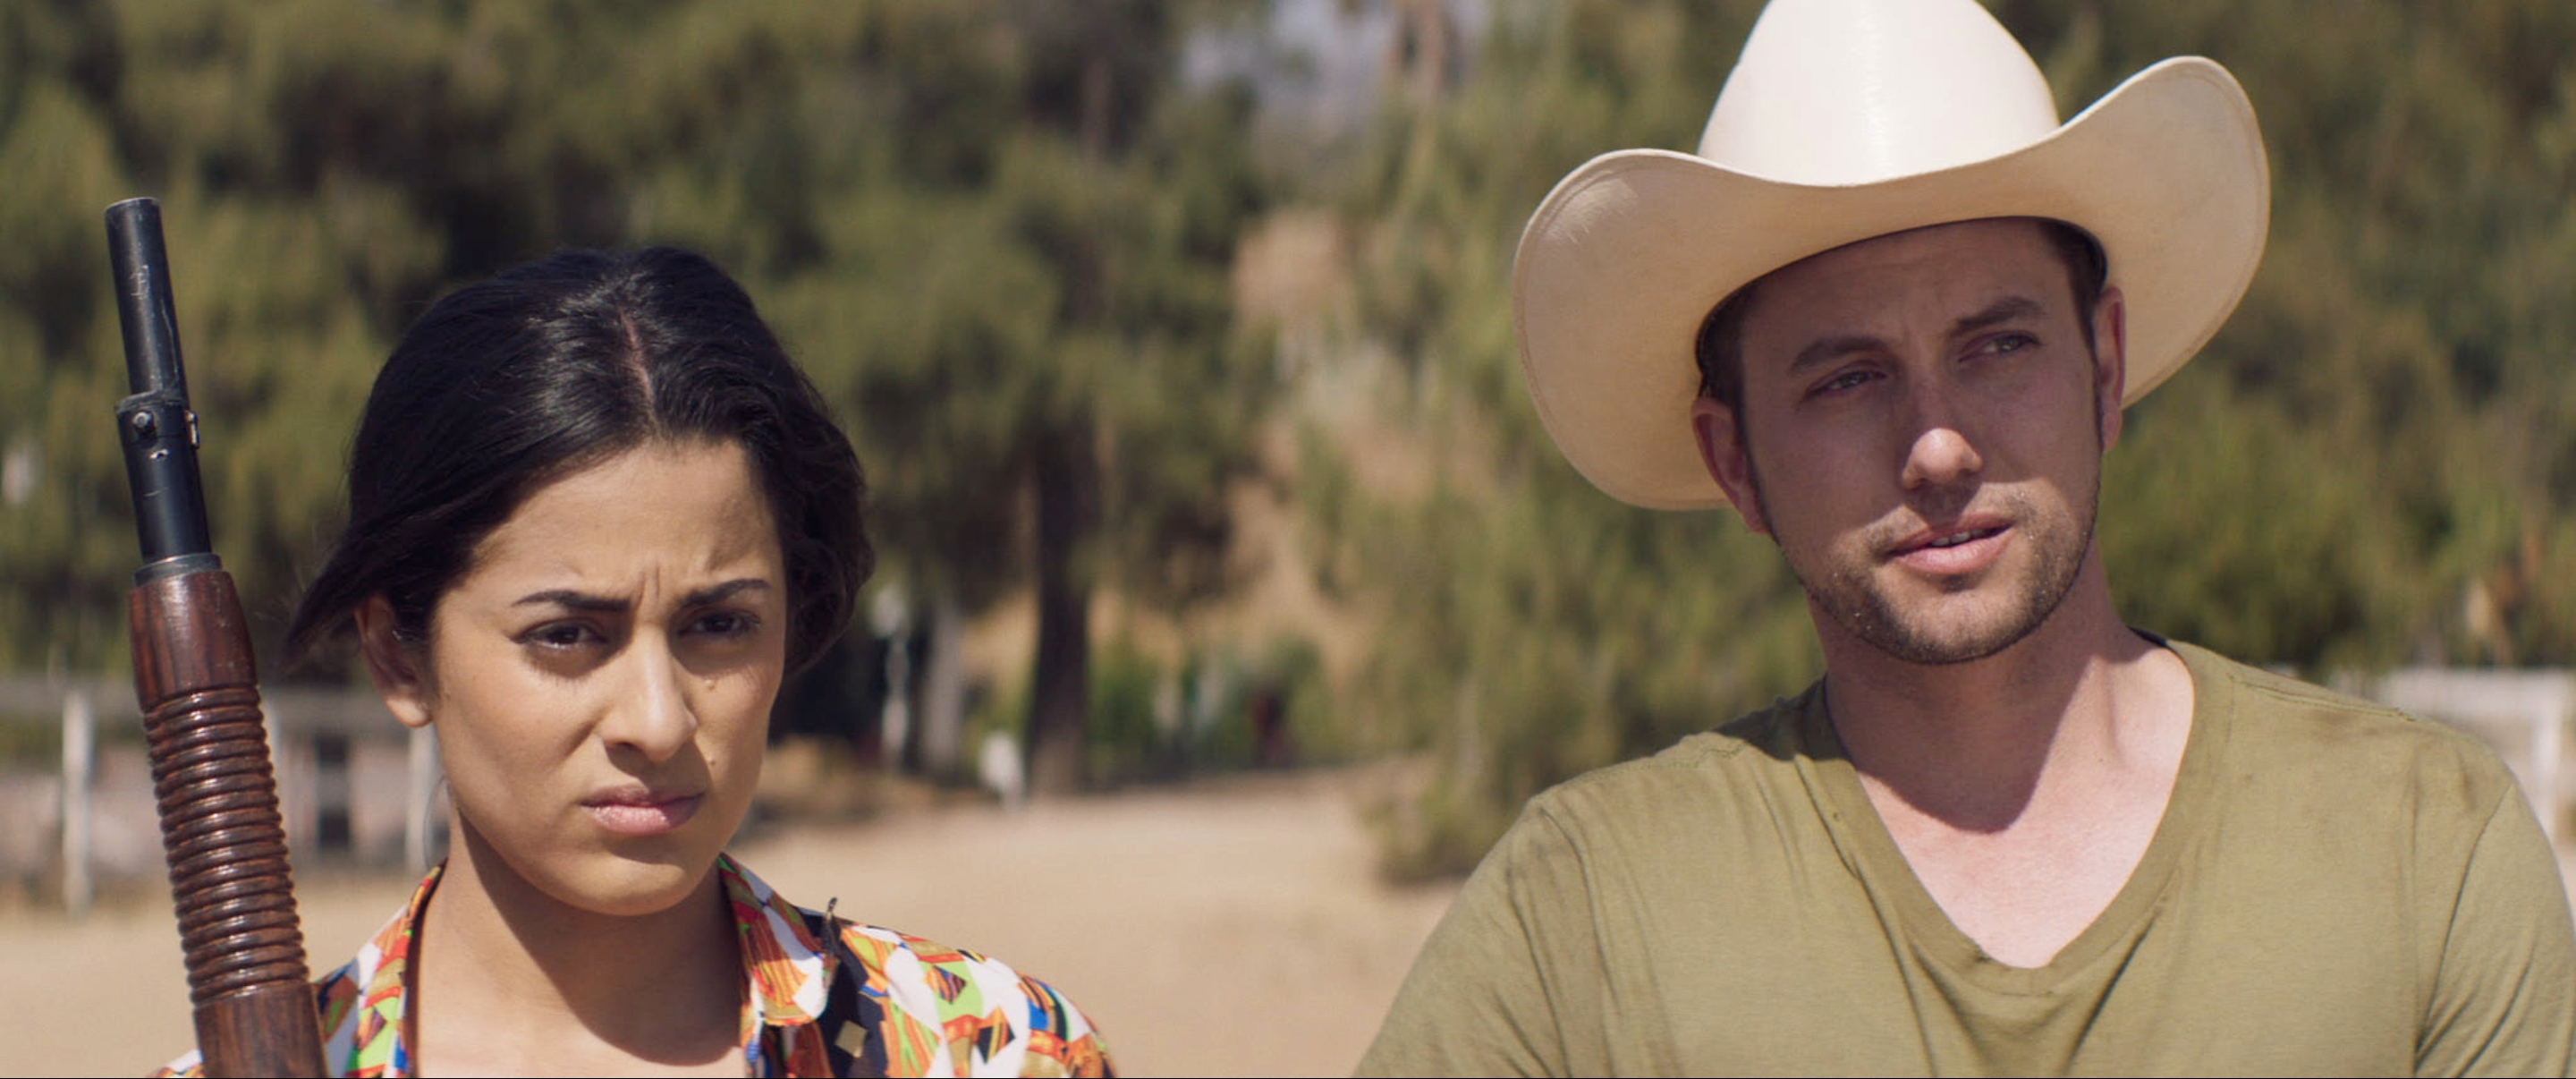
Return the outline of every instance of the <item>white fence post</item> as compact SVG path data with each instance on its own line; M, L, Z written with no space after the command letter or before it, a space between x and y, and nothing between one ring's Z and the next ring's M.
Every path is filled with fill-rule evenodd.
M2554 698L2541 703L2533 712L2535 755L2531 798L2540 809L2541 824L2545 834L2556 844L2563 811L2561 798L2564 730L2571 705L2571 697L2576 695L2576 678L2562 678Z
M87 690L75 687L66 692L63 703L62 760L62 810L63 898L66 910L74 918L84 915L95 897L91 873L92 797L95 775L95 713Z

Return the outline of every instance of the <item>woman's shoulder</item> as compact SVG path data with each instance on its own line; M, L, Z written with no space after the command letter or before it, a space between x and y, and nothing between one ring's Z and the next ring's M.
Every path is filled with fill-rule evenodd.
M1098 1038L1087 1017L1055 988L993 957L879 926L842 921L838 924L840 949L864 972L865 984L880 988L890 1000L920 1014L936 1016L941 1026L962 1019L1018 1018L1028 1031L1050 1034L1067 1043Z
M312 982L326 1071L334 1075L376 1076L409 1074L409 1058L401 1033L409 959L420 914L444 867L434 865L414 889L411 899L347 962ZM153 1075L196 1079L206 1073L199 1050L192 1049Z
M371 942L364 954L312 982L320 1034L329 1042L337 1041L345 1048L350 1032L345 1021L359 1003L368 980L370 955L378 951L377 942ZM150 1074L156 1079L200 1079L207 1073L200 1049L193 1048ZM350 1075L380 1074L402 1074L379 1069L375 1071L347 1071ZM326 1060L333 1059L330 1045L325 1045Z
M722 863L746 937L746 956L765 1018L785 1036L786 1071L873 1072L884 1074L1112 1075L1105 1042L1086 1014L1059 990L991 956L840 916L834 903L819 911L789 903L728 857ZM835 1058L803 1060L813 1053Z
M864 1038L835 1034L833 1042L877 1049L888 1074L1050 1075L1101 1076L1115 1074L1103 1037L1085 1013L1059 990L992 957L880 926L849 922L807 911L837 932L826 1027L865 1031Z

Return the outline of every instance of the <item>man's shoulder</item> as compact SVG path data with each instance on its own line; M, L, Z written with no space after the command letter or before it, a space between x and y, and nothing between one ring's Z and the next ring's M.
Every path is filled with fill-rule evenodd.
M1657 753L1588 771L1554 785L1530 800L1523 814L1524 827L1542 822L1586 849L1620 835L1660 850L1674 843L1729 846L1723 838L1735 822L1768 833L1790 807L1808 802L1805 759L1812 755L1807 711L1816 705L1816 688L1778 700L1723 725L1688 735Z
M1762 768L1805 752L1805 734L1800 723L1815 702L1821 682L1797 695L1779 698L1718 727L1691 733L1657 753L1593 769L1566 780L1543 793L1542 798L1576 796L1658 784L1691 775Z
M2254 705L2282 708L2352 721L2418 724L2416 718L2393 707L2305 681L2274 670L2254 666L2187 642L2167 641L2168 646L2183 658L2198 683L2205 684L2217 679L2261 698Z
M2185 661L2193 675L2196 694L2206 697L2215 689L2221 703L2232 707L2241 719L2274 724L2324 725L2335 735L2391 738L2480 751L2475 755L2492 757L2477 740L2448 726L2409 713L2394 706L2305 681L2280 672L2250 665L2197 646L2181 642L2167 642Z
M2396 708L2243 663L2186 643L2168 642L2192 670L2201 720L2224 708L2231 768L2242 774L2305 779L2316 796L2341 787L2368 798L2389 798L2402 788L2428 800L2404 799L2421 810L2445 802L2482 820L2517 785L2496 750L2464 732Z

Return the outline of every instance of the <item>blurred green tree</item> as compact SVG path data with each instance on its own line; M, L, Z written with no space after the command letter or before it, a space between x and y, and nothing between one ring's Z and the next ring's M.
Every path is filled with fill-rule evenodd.
M1173 611L1229 590L1227 489L1253 469L1253 435L1289 417L1307 424L1292 493L1323 583L1377 626L1336 709L1353 740L1435 761L1423 794L1402 804L1394 860L1431 872L1470 864L1529 793L1792 691L1818 668L1802 597L1766 545L1721 514L1646 514L1600 497L1554 453L1520 390L1507 291L1514 238L1547 188L1586 157L1622 146L1690 147L1755 10L1661 0L1477 7L1416 0L1330 9L1394 26L1373 116L1346 141L1263 142L1259 92L1183 72L1195 34L1272 32L1235 6L967 2L356 5L280 2L0 5L0 348L0 663L97 670L122 662L129 514L106 416L120 389L97 210L136 192L165 200L218 536L268 642L335 527L348 432L379 359L406 322L444 289L567 244L684 243L735 270L851 425L870 470L887 574L946 626L1024 589L1037 593L1041 637L1026 692L1036 775L1058 788L1079 776L1092 595L1106 587ZM2242 309L2194 365L2136 408L2106 471L2102 535L2123 609L2136 623L2254 660L2306 667L2576 662L2576 188L2576 8L2541 0L2267 5L1994 0L2072 110L2158 57L2203 52L2237 72L2262 115L2276 180L2271 251ZM1239 234L1291 199L1323 206L1353 282L1330 342L1290 358L1238 323L1226 290Z
M970 610L1034 579L1042 611L1030 740L1044 786L1079 784L1090 590L1108 581L1150 603L1188 604L1222 586L1225 482L1250 466L1244 438L1268 372L1258 343L1233 335L1225 280L1236 232L1268 197L1237 132L1250 100L1238 87L1183 85L1176 51L1203 9L1134 4L1028 7L991 3L352 6L292 3L29 5L0 11L0 208L14 241L0 257L0 346L9 350L0 449L10 459L0 646L12 663L104 667L120 658L126 510L106 415L118 395L97 209L136 191L164 198L183 330L209 445L208 484L220 547L242 583L263 641L275 635L338 520L338 463L376 363L408 320L444 289L564 245L688 244L741 276L816 380L847 414L876 481L876 521L891 575L912 579L938 609Z

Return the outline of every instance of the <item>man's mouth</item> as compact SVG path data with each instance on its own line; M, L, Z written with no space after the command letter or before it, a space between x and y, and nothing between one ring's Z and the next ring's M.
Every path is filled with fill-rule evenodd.
M2012 525L2009 520L1981 514L1975 518L1945 522L1909 534L1888 548L1887 559L1921 572L1947 577L1976 572L1991 564L2008 541Z
M1999 527L1961 530L1935 539L1922 546L1937 549L1954 547L1977 539L1981 539L1996 535L2003 530Z

